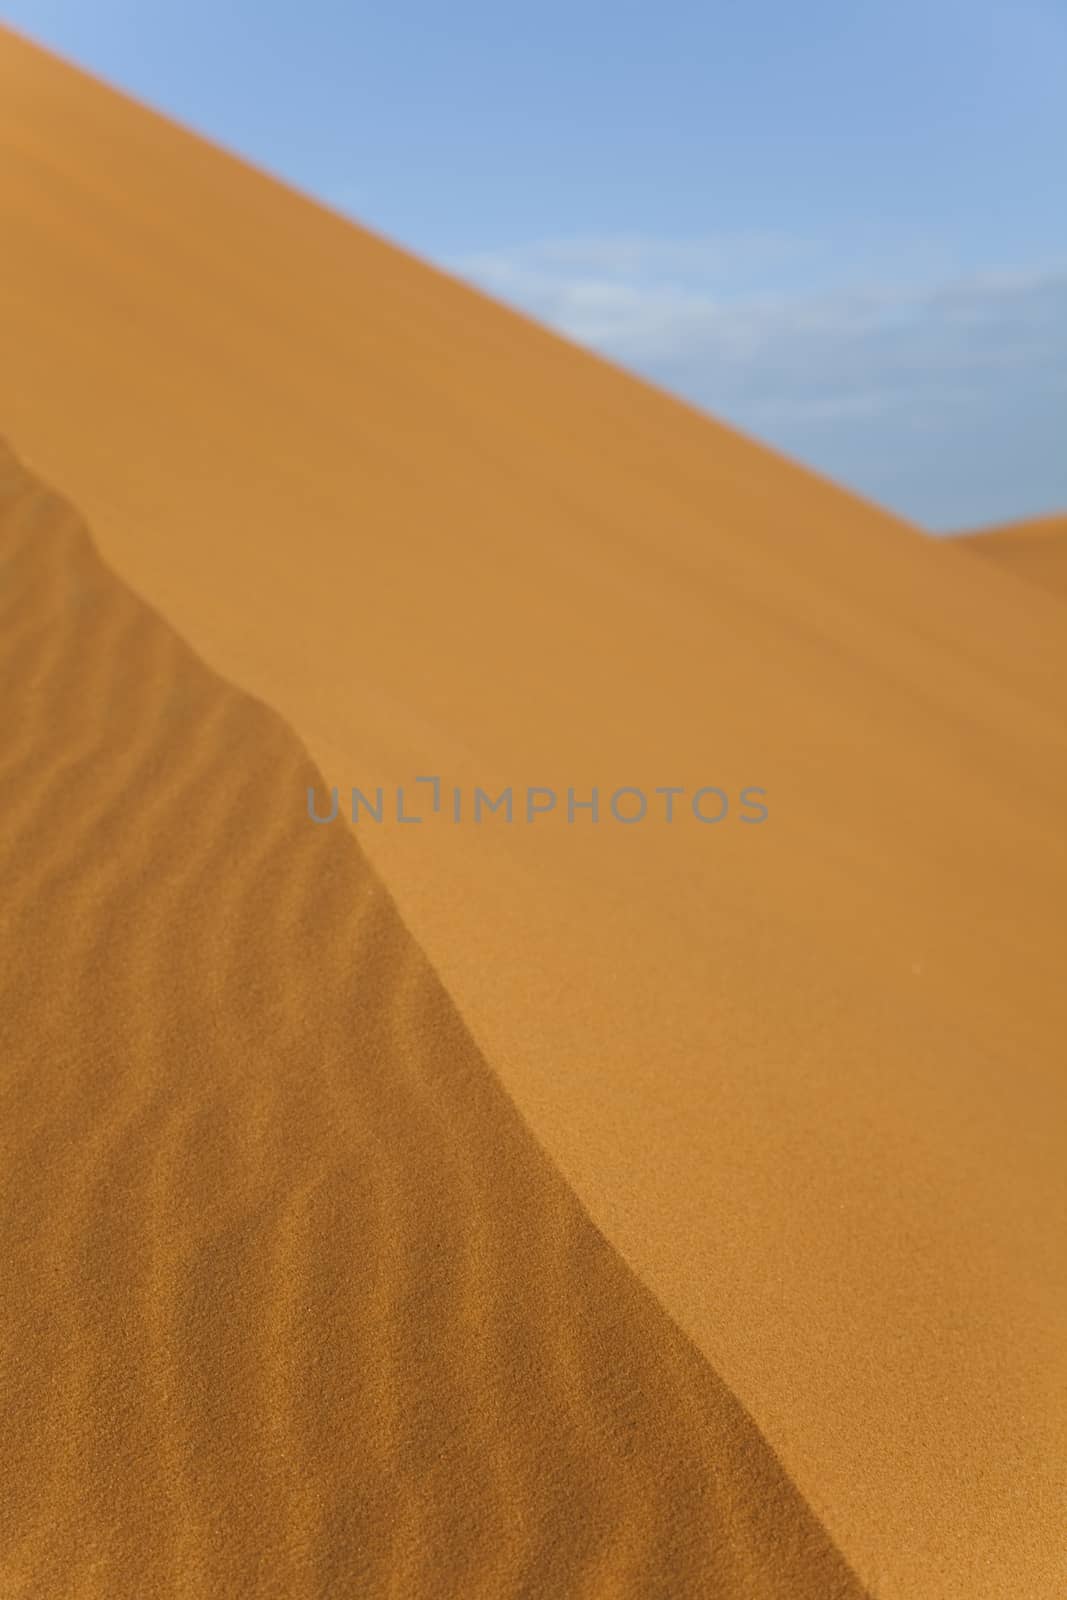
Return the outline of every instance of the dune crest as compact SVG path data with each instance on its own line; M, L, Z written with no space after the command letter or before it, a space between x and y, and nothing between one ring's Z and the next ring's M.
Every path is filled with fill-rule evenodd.
M1067 514L1033 519L959 535L961 547L974 554L993 561L1004 568L1060 597L1067 597Z
M1063 1166L1067 752L1063 602L908 526L511 313L16 38L0 36L0 208L6 429L39 475L71 494L110 564L213 668L281 713L331 786L400 786L429 773L454 786L638 787L761 784L772 806L765 828L569 826L559 808L543 827L359 826L358 839L506 1092L603 1234L739 1398L854 1570L884 1600L1062 1600L1067 1499L1067 1176Z
M744 1412L605 1242L516 1115L350 834L306 827L299 800L320 776L279 718L217 678L100 563L79 520L0 449L0 712L8 733L0 778L0 871L3 883L4 1294L0 1306L5 1451L0 1477L0 1588L7 1597L279 1596L624 1597L860 1600L863 1593Z

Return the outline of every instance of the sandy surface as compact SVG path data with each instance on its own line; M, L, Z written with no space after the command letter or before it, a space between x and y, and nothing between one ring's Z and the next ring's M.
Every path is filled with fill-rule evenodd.
M1067 597L1067 515L1031 519L1023 522L992 528L964 536L965 547L975 554L994 561L1021 577L1062 597Z
M75 501L109 566L227 681L266 702L338 790L403 787L413 809L417 775L440 775L448 808L417 826L361 821L358 840L510 1101L589 1221L734 1395L862 1582L883 1600L1053 1600L1067 1571L1067 1190L1063 1163L1065 667L1061 601L962 550L944 546L554 338L10 37L0 43L3 431L33 469ZM561 803L532 822L451 823L451 792L553 786ZM654 802L640 826L566 815L566 791L597 784L603 808L619 786L687 791L672 824ZM278 821L351 847L351 827L308 822L302 778L282 764L270 784ZM721 825L699 823L688 801L700 786L722 786L732 807ZM744 825L736 799L745 785L765 789L767 822ZM768 1499L764 1554L775 1549L777 1515Z
M351 835L309 828L288 794L323 781L281 719L209 672L165 624L103 567L77 517L1 452L0 457L0 678L7 742L0 786L5 1100L1 1415L5 1418L0 1589L5 1596L258 1596L745 1595L861 1597L861 1590L741 1407L596 1229L515 1112Z

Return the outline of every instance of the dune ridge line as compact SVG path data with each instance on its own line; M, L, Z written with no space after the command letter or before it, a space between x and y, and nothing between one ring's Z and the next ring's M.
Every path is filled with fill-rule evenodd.
M219 679L101 563L79 518L0 447L0 714L9 733L0 773L0 879L3 883L3 1170L0 1410L7 1420L0 1501L0 1589L13 1600L229 1596L676 1597L863 1598L861 1588L740 1406L604 1240L521 1121L350 834L307 829L290 800L320 776L281 719Z

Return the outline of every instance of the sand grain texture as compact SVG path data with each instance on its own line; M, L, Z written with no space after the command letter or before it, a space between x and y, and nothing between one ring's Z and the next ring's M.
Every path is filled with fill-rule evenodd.
M8 733L0 782L0 881L4 882L2 1299L0 1593L12 1600L364 1596L861 1597L862 1592L742 1409L597 1232L509 1104L353 839L309 828L291 798L322 779L279 718L219 680L101 564L76 516L0 450L0 713Z
M1061 1600L1067 1567L1067 1225L1064 952L1067 650L1061 599L907 526L488 301L15 38L0 39L0 306L5 368L3 427L34 470L79 505L109 565L226 679L274 708L331 785L396 786L433 773L450 785L640 786L762 785L771 805L766 827L576 825L360 827L359 840L506 1093L603 1235L736 1395L852 1567L881 1600Z

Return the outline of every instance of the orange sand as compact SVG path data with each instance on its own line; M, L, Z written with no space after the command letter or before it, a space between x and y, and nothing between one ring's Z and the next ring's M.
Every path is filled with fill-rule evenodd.
M976 554L992 559L1018 575L1060 596L1067 596L1067 515L1034 519L965 535L965 548Z
M739 1400L860 1580L882 1600L1050 1600L1063 1594L1067 1516L1067 1163L1064 1159L1065 668L1062 603L842 492L418 263L12 37L0 41L3 428L22 456L87 515L105 559L218 673L270 705L341 790L440 774L450 786L764 786L771 811L766 826L569 825L557 814L531 826L359 825L360 842L510 1099L594 1226ZM292 814L313 839L345 837L306 821L302 775L281 764L269 798L279 831ZM139 1027L147 1063L173 1016L151 985ZM310 1220L290 1249L297 1276L336 1243ZM760 1559L778 1549L780 1512L767 1498ZM800 1562L785 1592L833 1593ZM585 1317L566 1293L551 1301L551 1328ZM574 1593L625 1593L606 1570ZM203 903L190 897L187 934L196 949ZM308 1182L299 1150L278 1182ZM293 1401L294 1426L313 1427L314 1406ZM236 1495L245 1455L228 1456ZM173 1517L193 1551L203 1536Z
M322 780L280 718L219 680L102 565L73 514L29 478L0 453L1 677L8 744L0 791L5 952L5 1292L0 1310L5 1438L0 1591L6 1597L426 1595L830 1595L861 1600L861 1591L743 1410L597 1231L516 1115L352 837L310 829L288 796Z

